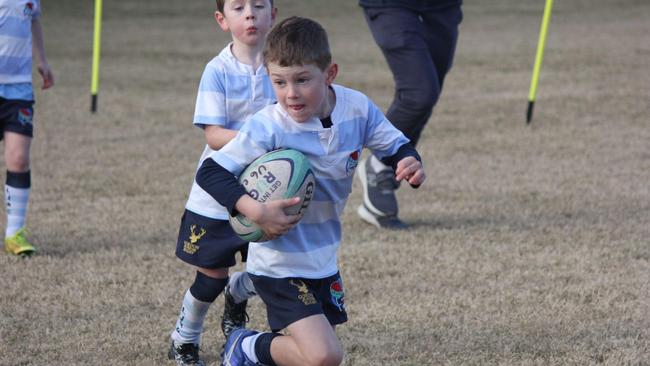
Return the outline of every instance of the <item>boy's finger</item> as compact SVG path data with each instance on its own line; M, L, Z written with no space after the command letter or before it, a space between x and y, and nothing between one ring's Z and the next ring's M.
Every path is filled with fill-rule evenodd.
M300 220L301 219L301 215L287 215L288 220L289 224L293 226L293 225L297 224Z
M411 169L407 168L404 168L397 173L395 179L398 181L402 181L400 180L406 179L408 180L412 174L412 173Z
M288 199L280 200L278 201L281 207L289 207L297 204L300 202L300 198L298 197L293 197Z

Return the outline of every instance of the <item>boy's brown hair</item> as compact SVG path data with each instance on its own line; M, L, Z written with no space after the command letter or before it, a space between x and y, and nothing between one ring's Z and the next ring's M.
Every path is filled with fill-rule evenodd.
M297 65L301 65L314 64L324 71L330 64L332 60L327 34L323 27L319 23L307 18L297 17L293 16L286 19L276 25L268 34L263 54L265 66L272 62L282 67L287 67Z
M224 5L226 0L216 0L217 8L217 10L223 14L224 12ZM273 0L269 0L271 7L273 7Z

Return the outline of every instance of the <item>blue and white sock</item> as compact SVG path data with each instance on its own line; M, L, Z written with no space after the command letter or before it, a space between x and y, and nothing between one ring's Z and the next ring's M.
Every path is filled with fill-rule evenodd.
M260 336L265 333L258 333L251 336L245 337L242 341L241 346L243 351L250 361L256 364L260 361L258 358L255 351L255 344L257 340Z
M200 340L205 317L211 303L199 301L191 294L189 289L185 294L180 312L175 329L172 333L171 338L177 343L189 343L200 344Z
M255 289L253 284L247 272L233 272L230 278L229 284L230 288L229 290L230 294L234 299L237 304L238 304L256 295Z
M7 221L5 237L12 236L25 225L25 220L29 201L31 180L30 177L30 171L26 172L13 172L7 171L5 190L5 201L7 217Z

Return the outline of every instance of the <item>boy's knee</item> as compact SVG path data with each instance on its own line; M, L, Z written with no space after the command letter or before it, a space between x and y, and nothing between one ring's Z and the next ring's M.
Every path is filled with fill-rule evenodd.
M307 359L307 366L337 366L341 364L343 359L343 351L339 346L335 349L329 349L323 352L312 352Z

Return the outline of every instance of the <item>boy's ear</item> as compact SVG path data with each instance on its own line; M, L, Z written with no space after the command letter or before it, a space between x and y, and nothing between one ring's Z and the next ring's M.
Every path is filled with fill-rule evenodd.
M229 27L228 25L224 14L218 11L215 11L214 16L216 21L220 27L223 31L227 32L229 31Z
M273 22L274 21L275 21L277 14L277 7L273 7L272 10L271 17Z
M334 81L338 73L338 65L335 63L331 63L327 68L325 71L326 73L326 82L328 86L332 84Z

